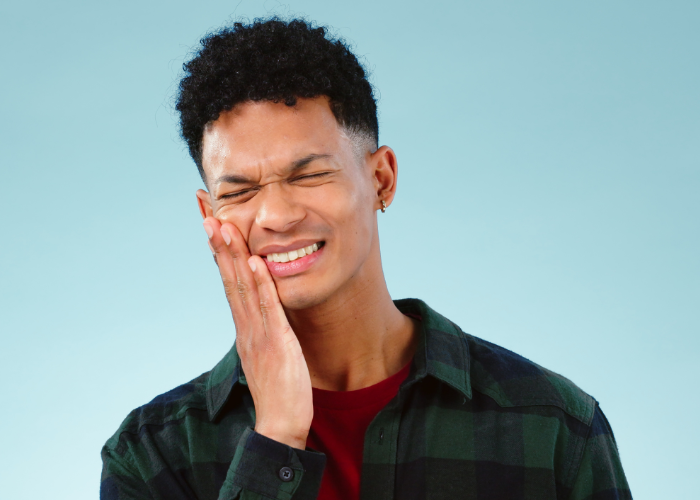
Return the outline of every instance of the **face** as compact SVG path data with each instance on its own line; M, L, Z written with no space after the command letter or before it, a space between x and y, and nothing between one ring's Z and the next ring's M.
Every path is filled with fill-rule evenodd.
M372 154L369 150L361 159L356 147L338 124L325 97L300 99L295 107L271 102L244 103L223 114L206 128L203 138L203 166L209 191L197 192L201 213L235 225L246 239L251 253L265 258L282 302L287 309L304 309L320 304L339 294L351 293L381 273L376 216L382 200L390 204L396 185L396 160L392 150L384 146Z

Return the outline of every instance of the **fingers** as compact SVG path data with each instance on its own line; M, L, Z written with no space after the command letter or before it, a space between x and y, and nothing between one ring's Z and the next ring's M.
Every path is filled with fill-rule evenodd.
M262 321L262 316L260 310L257 286L251 270L248 264L248 260L250 253L247 244L239 230L230 223L224 223L221 228L222 235L228 244L228 251L233 263L236 276L236 289L249 319L256 322Z
M257 293L251 273L248 268L248 276L239 276L237 270L245 266L240 266L241 254L247 255L247 248L243 240L243 250L240 244L243 239L237 229L230 224L221 225L219 221L212 217L207 217L202 224L209 238L209 245L219 268L225 293L230 306L237 329L237 334L243 333L245 336L246 328L240 328L242 321L246 321L250 316L247 305L251 300L248 293L251 289L256 293L252 303L257 303ZM236 242L236 250L232 252L231 245L234 234L240 238ZM241 282L247 278L247 286ZM240 261L238 266L236 260ZM237 257L234 259L234 252Z
M284 335L290 333L291 329L284 311L274 282L265 262L261 257L256 255L249 258L248 261L249 268L252 272L256 284L262 318L268 337L275 335Z
M204 220L204 227L209 237L209 244L219 268L227 298L233 314L239 341L256 343L261 340L260 333L268 340L278 339L293 333L284 312L275 284L263 259L259 256L251 256L246 242L239 230L230 223L221 224L217 219L209 217Z
M233 265L233 261L230 257L227 244L221 231L221 224L217 219L209 217L204 220L203 225L206 232L209 238L209 246L219 267L222 279L235 282L235 270ZM228 289L227 294L228 297Z

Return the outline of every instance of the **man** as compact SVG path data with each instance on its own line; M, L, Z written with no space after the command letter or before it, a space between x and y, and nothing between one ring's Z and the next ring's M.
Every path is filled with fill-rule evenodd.
M102 499L381 499L402 498L459 499L631 499L610 427L595 401L567 380L511 352L467 334L418 299L391 301L382 272L376 215L390 207L396 191L398 167L395 153L387 146L379 147L375 99L360 63L344 44L305 22L272 19L224 29L204 39L199 53L186 65L178 100L182 132L208 191L198 190L197 201L237 330L234 347L213 370L133 411L103 449Z

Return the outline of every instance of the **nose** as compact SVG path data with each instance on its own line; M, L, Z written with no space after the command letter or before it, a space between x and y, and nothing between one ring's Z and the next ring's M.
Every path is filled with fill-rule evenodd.
M271 183L264 187L258 194L259 205L255 219L256 224L262 228L277 232L284 232L288 231L305 218L306 212L302 206L295 202L290 193L277 183Z

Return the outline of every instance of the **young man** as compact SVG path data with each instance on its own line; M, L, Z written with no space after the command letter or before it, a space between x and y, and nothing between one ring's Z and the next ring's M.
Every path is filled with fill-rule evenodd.
M133 411L103 449L102 499L393 499L631 499L610 428L596 401L565 379L509 351L469 335L417 299L392 301L383 278L376 215L391 205L397 187L397 157L388 146L379 147L375 99L362 67L345 45L303 21L284 22L274 19L225 29L204 39L202 50L186 65L178 102L182 132L208 191L198 190L197 198L209 244L217 262L236 327L236 344L213 370Z

